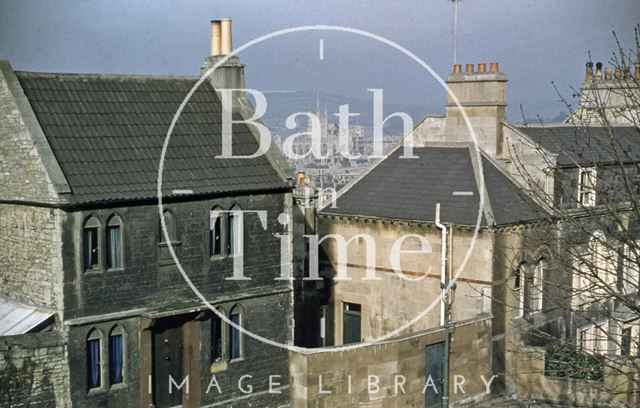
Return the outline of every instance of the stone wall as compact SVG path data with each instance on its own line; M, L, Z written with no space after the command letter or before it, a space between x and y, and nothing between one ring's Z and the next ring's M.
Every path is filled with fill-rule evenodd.
M45 166L45 160L53 159L52 154L14 72L6 62L0 61L0 181L0 196L4 200L14 200L52 203L57 201L57 195L56 188ZM58 183L65 183L61 172L56 172ZM58 169L57 165L50 160L48 164ZM40 136L39 144L33 140Z
M38 306L45 306L57 309L62 309L62 220L65 215L63 211L51 208L11 204L0 204L0 297L6 298Z
M425 346L444 341L444 329L432 329L403 337L344 351L333 351L329 349L290 353L291 406L295 408L314 407L398 407L403 406L417 407L424 406L425 370ZM480 400L487 396L484 379L488 384L491 380L491 321L489 316L485 315L475 319L457 324L452 335L450 361L450 397L452 402ZM368 386L377 381L378 388ZM404 381L403 387L397 386ZM455 386L456 379L459 385Z
M546 403L561 403L565 406L590 406L605 402L610 406L622 407L637 406L640 401L639 395L631 390L637 390L637 384L640 379L640 374L637 367L633 368L627 365L615 363L614 359L608 359L604 369L604 381L597 381L577 380L568 378L550 377L544 375L545 361L545 352L543 348L533 347L521 347L515 351L517 362L517 390L516 397L522 401L538 401Z
M0 337L0 407L5 408L40 407L70 407L69 386L69 376L66 358L67 348L57 332L40 333L4 337Z
M375 273L378 280L367 280L366 245L362 239L351 241L347 248L347 280L334 280L333 287L334 344L342 344L342 311L344 303L361 304L362 325L361 330L362 339L366 341L389 333L409 323L434 303L432 309L403 333L428 329L439 325L440 263L441 233L433 225L425 223L350 218L320 215L319 234L321 238L329 234L336 234L348 240L359 234L369 234L375 242ZM459 276L452 311L452 321L468 320L484 312L489 314L491 306L493 243L493 234L483 229L475 242L472 256ZM452 277L456 274L471 244L473 228L454 228L451 247L448 256L452 263ZM408 253L421 249L417 238L407 238L402 246L403 252L399 265L404 278L394 271L390 256L394 244L402 237L409 234L415 234L427 238L431 248L430 253ZM335 240L329 238L321 244L328 261L330 273L336 274L340 263Z

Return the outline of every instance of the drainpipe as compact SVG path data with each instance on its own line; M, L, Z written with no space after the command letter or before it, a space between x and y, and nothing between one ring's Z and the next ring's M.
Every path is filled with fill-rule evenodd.
M440 203L436 203L436 207L435 222L436 227L441 230L441 256L440 275L441 281L440 316L440 326L445 326L445 303L446 281L446 266L447 244L447 229L445 225L440 223Z
M445 408L449 406L449 351L450 345L449 322L449 315L448 304L445 299L447 284L446 272L447 242L447 229L445 225L440 223L440 203L436 203L436 209L435 226L441 230L441 278L440 325L445 327L445 338L443 356L443 362L442 397L441 406Z

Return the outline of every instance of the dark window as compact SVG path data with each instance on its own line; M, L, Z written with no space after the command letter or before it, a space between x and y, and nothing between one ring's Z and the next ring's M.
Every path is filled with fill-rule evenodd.
M631 327L627 327L622 330L621 339L621 355L626 356L630 356L631 354L631 348L632 332Z
M87 370L88 388L97 388L101 386L101 351L100 338L97 332L93 331L87 339Z
M124 359L124 344L123 340L124 338L122 329L117 325L112 331L109 337L109 364L110 384L123 383Z
M361 304L344 303L343 312L343 344L357 343L361 341Z
M98 221L94 218L90 218L85 224L83 230L83 249L84 269L86 270L97 269L99 265L98 248L99 248L98 237L99 226Z
M241 357L241 334L240 330L233 326L229 326L229 356L230 360L237 359ZM230 315L230 321L238 326L241 326L241 315L239 311L235 308Z
M222 220L220 210L212 210L210 213L210 256L218 255L222 255L222 243L221 230L222 232L221 224Z
M122 231L120 218L118 216L114 216L109 219L107 226L107 268L109 269L122 268Z
M214 315L211 320L211 361L212 363L220 361L223 359L223 350L222 323L222 319L216 315Z

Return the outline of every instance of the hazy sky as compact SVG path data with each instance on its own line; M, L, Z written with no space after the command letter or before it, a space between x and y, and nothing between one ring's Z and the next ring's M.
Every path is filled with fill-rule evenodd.
M8 59L15 69L39 71L195 75L209 50L209 19L231 17L234 21L234 46L273 31L294 26L320 24L349 26L375 33L398 43L424 59L440 75L445 77L451 72L453 7L450 0L396 0L264 1L132 0L88 1L0 0L0 59ZM498 62L509 79L509 112L512 119L520 118L519 105L523 105L527 115L554 116L563 109L551 85L552 80L570 97L569 85L579 86L584 74L584 64L590 50L594 61L608 61L616 46L611 33L615 29L626 48L635 48L634 27L640 20L640 0L459 0L459 63ZM284 36L261 44L240 55L242 62L246 64L247 86L263 90L306 90L336 93L363 99L370 97L367 88L383 88L388 101L424 105L426 113L438 113L442 108L444 94L434 80L400 53L370 40L343 33L316 32ZM319 59L319 39L324 40L324 60Z

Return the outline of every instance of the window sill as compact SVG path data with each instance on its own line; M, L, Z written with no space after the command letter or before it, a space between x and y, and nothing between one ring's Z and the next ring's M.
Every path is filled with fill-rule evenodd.
M229 364L235 363L239 363L244 361L244 357L240 357L236 358L229 360Z
M104 394L106 390L105 389L104 387L97 387L95 388L90 388L87 393L88 396L94 396Z
M227 370L228 366L228 362L226 361L219 361L211 364L209 370L211 374L216 374Z
M123 267L119 267L117 268L109 268L105 271L108 273L122 272L126 269Z
M212 261L218 261L226 258L227 256L223 254L218 254L214 255L210 255L209 260Z
M115 392L128 389L129 388L127 384L124 382L119 382L121 383L112 384L109 390L111 392Z
M102 274L102 270L101 270L98 268L93 268L91 269L85 269L84 271L85 276L98 275Z
M177 246L181 246L181 242L179 241L171 241L170 243L166 242L159 242L158 245L160 247L166 247L171 246L175 247Z

